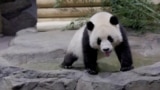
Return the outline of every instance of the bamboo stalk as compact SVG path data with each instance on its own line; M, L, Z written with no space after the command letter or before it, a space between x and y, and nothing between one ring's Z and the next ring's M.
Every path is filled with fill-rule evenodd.
M58 4L58 7L86 7L91 6L89 7L101 6L102 4L105 5L103 4L108 5L109 4L109 0L105 2L102 2L102 0L37 0L37 6L40 8L52 8L57 6Z
M38 11L38 18L60 18L64 17L62 18L67 17L81 17L97 12L102 11L102 8L100 7L91 7L93 8L89 7L81 7L77 8L39 8ZM105 10L109 11L112 10L108 7L105 7L104 6Z

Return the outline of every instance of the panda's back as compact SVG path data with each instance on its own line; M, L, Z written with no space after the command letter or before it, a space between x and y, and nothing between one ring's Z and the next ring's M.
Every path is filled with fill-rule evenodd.
M67 52L71 53L75 55L79 58L83 59L82 50L82 41L83 33L85 29L85 26L82 27L76 31L76 32L73 36L68 47Z

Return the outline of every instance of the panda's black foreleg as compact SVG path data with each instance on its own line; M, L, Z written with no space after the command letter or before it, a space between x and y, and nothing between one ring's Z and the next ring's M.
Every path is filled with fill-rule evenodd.
M132 56L130 50L130 48L126 45L123 43L120 44L120 45L115 48L115 51L118 57L119 61L121 65L121 67L120 71L126 71L130 70L134 68L132 65L133 64L132 60Z
M86 68L88 73L93 75L98 74L97 61L97 50L92 48L91 47L89 41L89 35L87 29L85 29L83 33L82 42L82 51L84 62L85 68Z
M65 55L64 60L61 65L63 69L64 68L68 69L72 68L72 64L78 59L77 56L73 55L75 54L69 53Z
M121 71L126 71L130 70L134 68L132 65L133 63L132 56L130 48L128 41L128 37L127 39L126 33L123 28L122 26L121 28L121 33L123 38L123 42L119 45L115 47L115 51L120 62L121 66L120 72Z
M89 49L86 50L85 49L83 53L84 57L84 62L85 68L86 68L88 73L94 75L98 74L98 70L97 59L97 50Z

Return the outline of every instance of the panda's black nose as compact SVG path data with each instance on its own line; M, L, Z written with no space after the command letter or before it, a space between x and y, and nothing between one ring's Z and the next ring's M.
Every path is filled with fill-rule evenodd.
M103 49L103 51L108 52L109 50L109 48L105 48L107 49Z

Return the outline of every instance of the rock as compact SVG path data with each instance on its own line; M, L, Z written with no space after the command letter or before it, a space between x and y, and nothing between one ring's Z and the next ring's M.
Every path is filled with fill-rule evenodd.
M137 73L144 76L159 76L160 74L160 70L159 72L160 66L160 62L157 63L149 66L145 66L135 70L135 73Z
M13 65L7 61L7 60L2 58L1 56L0 59L0 65L7 66Z
M3 90L75 90L76 86L76 83L81 76L81 73L76 71L68 71L64 70L60 71L44 72L39 72L30 70L26 70L19 68L18 70L17 68L13 69L11 69L15 67L10 68L6 67L0 67L0 70L6 71L2 73L8 72L8 76L7 74L3 79L0 80L0 89ZM10 84L7 85L8 81Z
M1 62L0 67L0 90L160 90L160 65L159 58L155 58L155 55L153 56L154 58L151 59L148 57L150 61L156 59L157 59L156 63L151 65L147 64L143 65L139 68L137 67L133 70L125 72L116 71L109 71L101 72L97 75L89 75L83 68L82 70L77 68L78 70L74 69L68 70L60 68L59 66L62 61L67 47L71 39L75 32L76 31L62 31L58 30L47 32L33 32L36 30L33 28L29 28L23 31L23 30L18 32L16 37L9 43L10 47L1 51L0 54L0 58ZM141 50L150 50L150 46L158 48L159 42L159 34L153 35L149 35L145 35L142 37L133 37L129 36L131 44L132 50L138 54L139 54ZM113 59L109 60L106 60L98 64L105 66L105 69L111 67L115 63ZM146 60L138 59L133 62L141 61L143 64L149 61ZM141 40L144 43L148 42L144 48L142 48L144 44L141 44ZM156 54L157 50L156 52L152 51L152 53Z
M69 42L68 42L71 38L75 31L60 31L56 30L58 31L48 32L30 32L30 34L27 32L22 34L18 33L20 34L14 39L10 42L10 47L4 51L3 51L1 56L5 59L12 63L14 65L20 65L22 66L32 68L30 67L38 68L42 67L47 68L48 65L48 69L53 69L54 67L54 65L58 68L63 59L65 51ZM28 65L30 66L26 66L26 64ZM39 63L39 64L37 63L38 61ZM46 66L43 65L46 64ZM42 65L44 66L41 66ZM39 67L36 67L37 66Z
M0 36L0 51L8 48L9 46L10 41L15 37L9 36L7 36L3 37L5 36Z
M1 10L0 13L0 35L2 32L2 21Z
M14 2L5 3L0 6L2 14L4 17L6 17L7 19L10 19L8 14L11 14L12 16L14 16L14 14L18 13L19 10L22 11L25 9L29 7L32 5L31 3L30 0L23 0L22 2L21 0L15 0ZM8 6L10 6L9 8ZM19 13L20 13L20 12ZM13 14L13 15L12 14ZM7 17L8 17L8 18Z
M33 34L37 32L37 31L36 27L28 27L30 28L23 29L17 32L16 35L19 36L17 35L22 35Z
M107 74L109 73L103 73L102 75L102 73L97 76L92 76L85 74L80 78L77 85L77 89L75 90L159 90L160 88L159 83L160 85L160 75L154 76L146 76L141 74L135 73L136 69L128 72L122 72Z
M30 27L35 27L37 20L37 19L32 16L28 13L27 12L23 12L23 13L13 19L9 20L8 20L4 18L3 19L2 23L3 21L3 28L2 33L5 35L15 35L17 31ZM25 24L24 22L25 20Z
M149 34L142 35L138 37L132 36L129 37L130 40L129 40L132 50L133 51L139 53L141 55L146 57L151 56L153 57L160 56L160 52L159 54L160 50L159 48L160 44L159 41L160 37L159 34L147 33Z
M160 88L159 83L160 85L160 75L155 76L149 75L147 75L136 73L137 69L131 71L125 72L110 73L106 72L107 73L101 73L98 75L93 75L95 76L90 75L85 72L76 71L72 70L64 70L44 71L38 71L22 69L23 68L12 67L0 66L0 70L1 72L0 77L1 75L0 85L0 89L3 90L159 90ZM153 68L154 65L149 66ZM159 64L155 66L160 66ZM144 68L142 69L146 69L148 68Z
M87 81L83 79L81 81L81 78L78 82L76 90L124 90L122 88L124 87L122 86L116 85L111 83L111 82L97 81L98 82L92 81Z
M0 6L2 9L2 13L3 19L2 17L3 28L2 33L5 35L15 35L17 31L30 27L35 27L37 22L37 13L36 0L16 0L15 2L11 2L9 3L3 4ZM12 8L7 7L9 6Z
M1 74L0 72L0 78L8 77L9 76L13 74L13 73L19 71L24 69L22 69L17 67L9 66L4 66L0 65L0 70Z
M1 4L2 4L15 1L16 0L1 0L0 3Z
M155 79L156 80L150 80L152 81L148 80L149 81L145 80L142 80L141 82L141 80L130 83L129 84L125 86L125 90L159 90L160 88L159 83L160 85L160 81Z

